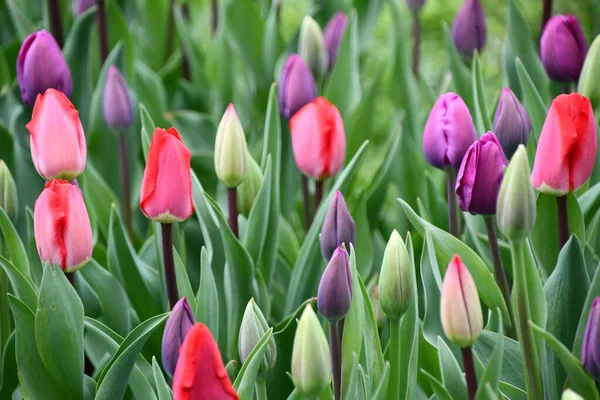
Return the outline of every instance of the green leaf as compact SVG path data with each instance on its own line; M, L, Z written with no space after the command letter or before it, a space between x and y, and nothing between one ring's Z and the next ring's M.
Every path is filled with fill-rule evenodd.
M12 23L21 42L31 33L35 31L35 27L33 23L29 18L26 12L22 10L19 4L23 4L23 2L16 0L7 0L6 3L7 9L12 21Z
M172 400L172 393L171 389L165 380L165 378L157 362L155 357L152 357L152 365L156 387L157 387L158 400Z
M473 346L474 352L484 365L488 365L492 358L496 348L497 343L502 340L504 349L502 359L502 367L500 376L500 380L519 389L525 390L526 385L520 346L518 342L507 337L501 338L499 333L483 330Z
M478 131L480 135L488 131L493 131L493 127L490 119L490 115L485 96L485 88L484 88L481 68L481 63L478 54L475 54L473 61L472 74L473 97L475 104L475 116L476 118Z
M156 125L144 105L140 104L139 106L141 122L141 135L142 151L144 158L144 162L147 158L149 149L152 138Z
M382 351L378 328L369 294L359 274L358 281L361 290L364 307L364 314L367 319L367 323L363 325L363 344L364 352L363 352L364 364L366 366L367 372L372 382L375 383L380 380L383 373L386 367Z
M0 264L7 275L16 294L20 301L24 302L32 310L36 309L38 300L38 295L36 290L27 279L23 276L21 272L8 261L4 257L0 256Z
M353 218L355 222L356 229L357 257L357 265L359 268L359 276L369 277L373 266L373 261L374 255L372 235L368 217L367 200L365 199L356 205L352 211Z
M27 252L30 261L29 266L30 272L33 279L33 285L40 286L43 273L43 267L38 253L37 248L35 241L34 228L33 212L31 208L27 206L25 211L26 215L27 225Z
M387 392L388 383L390 378L390 366L389 362L386 362L383 371L380 381L378 385L373 393L372 400L383 400L386 398Z
M31 285L33 283L31 276L27 253L23 244L15 228L10 219L7 215L4 209L0 207L0 228L2 232L2 236L7 246L9 258L14 267L24 276Z
M494 393L498 393L499 389L499 382L503 366L504 350L504 336L501 327L501 331L497 337L498 339L493 352L487 364L485 372L478 382L479 388L476 395L476 399L489 399L489 392ZM501 318L499 310L496 314Z
M253 397L254 388L265 351L266 351L268 343L272 336L273 332L273 328L270 328L262 337L248 356L236 378L233 385L237 392L240 399L244 400L246 399L251 400Z
M445 386L445 385L438 380L433 376L426 371L422 369L421 372L428 380L432 387L436 397L439 400L452 400L454 399Z
M472 114L475 114L476 110L476 102L474 98L474 91L472 87L472 75L468 68L466 67L457 51L449 28L447 24L443 23L442 25L444 33L444 43L450 62L450 69L452 76L452 82L456 93L460 95L467 105Z
M440 315L440 297L442 282L440 271L435 254L435 250L431 236L430 230L425 230L425 234L421 259L420 270L424 296L423 300L424 304L423 330L423 334L426 340L434 346L437 346L438 337L444 337L444 332L441 324Z
M181 298L186 297L193 310L196 304L196 298L189 279L186 268L181 259L176 249L172 249L174 250L174 260L176 276L176 280L179 296Z
M443 339L439 336L438 340L439 358L441 371L444 385L454 399L463 399L467 393L467 386L460 366L453 353Z
M208 257L207 249L204 246L201 251L201 273L199 287L196 297L195 316L195 321L204 323L210 330L215 337L219 337L219 309L220 309L218 296L218 292Z
M85 375L84 378L84 399L87 400L94 400L96 391L97 385L94 379L89 376Z
M1 372L0 381L0 398L10 398L15 389L19 386L18 372L15 347L16 345L16 332L13 330L2 347L3 351L2 356L0 374ZM6 296L6 304L10 299Z
M524 104L530 118L532 125L532 134L530 139L536 146L547 114L547 107L521 60L517 58L516 63L516 67L519 79L523 88Z
M118 208L120 203L116 195L100 174L91 164L88 159L86 167L81 177L80 182L88 209L96 216L99 228L103 236L108 238L111 218L111 209L113 204Z

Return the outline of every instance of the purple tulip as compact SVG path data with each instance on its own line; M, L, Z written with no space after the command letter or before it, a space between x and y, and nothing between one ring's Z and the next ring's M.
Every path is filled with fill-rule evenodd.
M173 308L167 320L163 334L161 351L162 355L162 362L165 370L172 378L179 356L179 350L187 334L194 324L194 318L189 303L185 297L182 297Z
M491 215L496 213L497 200L503 176L503 168L509 165L499 142L494 133L488 132L470 146L463 159L457 177L457 181L455 189L459 202L460 208L473 214Z
M315 81L310 70L298 54L291 54L287 60L280 76L278 93L280 110L281 114L288 120L299 110L305 105L309 103L316 98L317 93Z
M350 252L350 244L354 245L356 240L356 232L355 223L350 214L343 196L341 192L337 190L331 202L325 217L321 233L321 247L322 253L325 259L329 260L334 252L340 245L344 244L346 248Z
M557 81L578 81L587 53L587 42L580 24L576 17L572 15L557 15L548 20L541 38L540 51L540 55L545 69L550 78Z
M486 42L486 25L484 9L481 0L465 0L464 4L458 12L454 20L452 28L452 35L454 43L458 51L465 58L470 59L475 51L481 52Z
M342 12L337 12L329 21L325 27L324 36L325 45L329 55L329 70L331 70L335 63L341 42L343 38L346 28L348 19L346 14Z
M319 284L317 298L317 306L322 315L330 322L335 322L344 317L348 312L351 304L352 296L352 274L350 268L348 252L340 245L335 251L322 276Z
M125 129L129 128L132 122L132 114L131 103L127 86L120 72L116 66L111 65L108 70L103 95L103 110L104 118L108 126L113 129Z
M96 0L75 0L74 2L75 10L75 14L78 16L85 12L86 10L90 8L96 4Z
M595 297L591 306L582 345L582 363L584 368L589 375L596 380L600 380L600 297Z
M72 79L69 67L53 35L45 30L40 30L29 35L24 41L19 52L17 60L17 78L20 88L23 101L28 105L33 106L38 95L46 92L46 90L52 88L62 92L68 97L72 94Z
M527 145L528 136L531 129L531 123L528 114L524 108L510 88L505 87L502 92L498 104L494 121L494 130L495 134L503 148L505 156L510 159L516 150L519 144Z
M468 108L460 96L449 91L439 97L431 111L425 127L423 139L423 150L427 161L432 165L441 169L451 168L455 170L459 168L464 155L469 146L477 139L475 128Z
M424 6L425 0L406 0L407 5L408 7L413 13L417 12Z

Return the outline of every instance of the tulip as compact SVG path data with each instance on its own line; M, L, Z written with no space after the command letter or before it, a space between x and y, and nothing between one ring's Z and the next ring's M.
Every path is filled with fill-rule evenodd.
M484 9L481 0L465 0L462 6L455 17L452 28L452 37L456 48L463 57L470 59L475 51L481 52L486 42L486 23Z
M321 96L302 108L290 121L290 125L292 140L292 146L297 166L304 174L316 180L322 180L335 175L343 165L346 152L346 140L342 118L337 108Z
M317 94L316 85L312 73L299 55L295 54L291 54L287 60L284 67L281 72L279 82L278 95L280 111L284 118L289 119L304 106L314 100Z
M260 167L251 155L248 153L248 174L246 178L238 187L238 195L237 199L238 209L241 214L248 217L252 207L261 187L262 181L262 173Z
M534 187L541 192L557 196L561 196L578 189L588 180L592 172L596 158L597 148L597 137L596 124L590 100L574 92L568 95L561 95L555 98L548 112L539 140L531 179Z
M0 160L0 206L6 213L9 218L14 221L18 214L19 209L18 196L15 182L13 177L4 160Z
M581 396L570 389L566 389L563 393L561 399L562 400L585 400Z
M89 218L80 189L67 181L54 179L47 184L35 203L34 210L34 234L38 252L41 260L60 266L64 272L73 272L81 268L90 260L92 253L92 232Z
M142 182L140 205L142 212L149 218L157 222L166 223L180 222L190 217L194 210L190 168L191 152L183 143L176 129L171 127L168 130L156 127L150 146Z
M317 298L317 306L322 315L330 322L336 322L345 316L349 311L352 298L352 275L347 251L340 245L335 251L323 273L319 284Z
M241 362L244 363L252 351L264 335L270 329L262 312L252 298L248 303L243 316L240 328L239 335L238 348ZM274 368L277 356L277 350L275 340L272 335L266 347L266 349L259 370L259 374L264 377L266 373Z
M584 96L590 98L592 104L596 109L600 104L600 83L596 76L600 66L600 36L597 36L592 43L585 59L579 80L577 91Z
M347 15L340 11L335 14L329 21L326 26L324 32L324 39L328 54L328 69L331 70L335 64L341 43L344 36L348 20Z
M33 106L37 96L44 93L49 89L55 89L64 93L68 98L71 94L72 90L72 79L70 70L58 44L52 34L44 30L40 30L29 35L24 41L19 52L17 59L17 80L20 88L23 101L30 106Z
M587 53L587 42L580 24L576 17L572 15L555 15L546 24L540 40L540 56L545 69L550 78L557 81L578 81Z
M592 303L586 326L582 347L582 364L587 373L595 380L600 380L600 297L595 297Z
M411 12L415 13L417 12L424 6L425 0L406 0L407 5Z
M195 323L189 331L181 347L172 385L174 400L217 399L221 400L238 399L238 395L233 387L222 360L220 351L208 327L201 323Z
M405 245L399 233L395 229L391 235L385 249L381 269L379 280L379 302L384 313L391 318L397 319L405 313L409 306L413 290L410 275L410 263L408 253Z
M345 201L343 195L340 191L336 191L325 216L321 233L321 250L325 259L329 260L334 252L340 245L344 244L346 249L350 252L350 244L355 245L356 237L356 230L355 223L349 212Z
M500 143L507 158L512 157L519 144L527 145L528 136L531 129L531 123L528 115L526 111L510 88L506 87L503 90L498 103L494 121L494 132Z
M129 128L132 123L132 114L131 103L128 90L127 85L117 67L112 64L108 70L103 95L103 112L105 121L110 128L117 130L123 130Z
M233 104L229 104L222 118L217 131L215 142L215 154L214 158L217 177L229 188L234 188L240 185L244 180L248 172L247 147L244 131L236 112Z
M48 89L44 95L38 95L34 106L31 120L26 126L30 134L31 155L35 166L39 174L46 180L57 178L68 180L72 180L82 173L85 167L87 153L86 140L81 122L77 111L67 97L62 93L54 89Z
M86 10L90 8L96 4L96 0L75 0L74 2L75 14L78 16L85 12Z
M298 52L301 58L304 60L311 70L314 76L318 77L322 77L325 73L328 67L328 53L325 47L323 33L317 22L311 16L305 16L300 29L298 48Z
M503 170L508 164L498 140L493 133L488 132L470 146L463 159L458 173L455 191L459 201L460 208L473 214L482 214L486 215L495 214L498 195L503 176Z
M172 377L176 367L180 352L180 348L188 333L194 324L194 318L189 304L186 298L182 297L176 304L171 311L166 323L163 335L161 349L163 366L166 372Z
M423 138L423 150L427 161L435 167L442 169L458 169L465 153L470 145L477 140L477 136L471 115L466 105L460 96L449 91L439 97L431 111L425 127Z

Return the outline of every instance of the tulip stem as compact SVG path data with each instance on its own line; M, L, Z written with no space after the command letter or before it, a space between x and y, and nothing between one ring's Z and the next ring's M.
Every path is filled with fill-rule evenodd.
M238 218L237 195L237 188L227 188L228 196L228 201L229 221L229 225L234 235L239 239L238 222Z
M106 16L105 5L104 0L97 0L97 16L99 37L100 51L100 56L101 62L103 65L107 58L109 53L108 36L106 24Z
M312 221L311 211L311 202L309 190L308 185L308 178L302 174L301 177L301 183L303 198L304 219L305 227L305 231L308 232Z
M395 400L400 398L401 363L401 356L400 352L401 342L401 333L400 329L401 325L401 317L390 317L390 331L389 348L388 352L390 365L390 377L388 385L387 400Z
M546 24L550 18L552 13L552 0L543 0L543 11L541 25L541 29L540 34L543 34L544 29Z
M561 196L557 197L556 196L557 202L558 223L559 245L560 249L562 249L569 239L569 228L568 215L567 196Z
M256 395L256 399L259 400L267 400L268 398L266 386L266 379L263 379L259 378L256 382L255 387Z
M458 221L456 199L455 189L456 183L456 172L453 170L449 170L447 173L447 195L448 207L449 229L449 233L458 238Z
M420 55L421 33L421 24L420 17L418 12L413 12L413 37L412 60L412 68L414 76L418 79L420 74L419 73Z
M189 81L191 80L190 65L188 54L186 52L184 47L182 45L182 79ZM190 20L189 19L189 5L186 3L182 5L182 14L186 21Z
M477 392L477 381L476 376L473 359L472 348L469 346L461 349L465 374L467 384L468 400L474 400Z
M323 196L323 191L324 181L320 180L315 182L315 196L314 200L315 206L315 215L318 210Z
M494 276L499 287L505 302L509 316L510 321L505 321L506 332L509 337L515 339L515 334L514 330L515 324L514 315L510 295L510 291L506 274L501 257L498 242L494 220L492 216L485 216L484 218L488 235L488 239L494 267Z
M164 58L166 62L171 55L173 49L174 33L175 27L174 14L175 0L170 0L169 8L168 21L166 37L165 50Z
M65 275L67 279L72 286L74 286L75 276L75 272L65 272Z
M51 30L54 37L58 44L58 46L62 48L63 44L63 34L61 18L60 11L60 7L59 0L49 0L48 2Z
M341 343L339 331L339 321L335 322L329 322L329 332L330 348L332 367L333 378L334 398L336 400L341 400Z
M131 210L130 187L130 182L129 165L126 136L124 132L118 132L119 140L119 145L118 143L121 172L122 196L123 206L123 214L125 226L130 238L132 238L132 219Z
M219 9L218 0L211 0L211 31L213 35L213 37L218 28L219 13Z
M179 299L174 262L173 251L172 228L172 224L163 223L161 224L162 234L164 269L164 270L170 309L174 307Z

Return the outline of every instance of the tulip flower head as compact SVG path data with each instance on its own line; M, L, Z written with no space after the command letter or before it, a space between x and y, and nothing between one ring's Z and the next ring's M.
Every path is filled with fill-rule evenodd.
M399 233L395 229L391 235L385 249L382 264L379 280L379 301L382 309L385 314L392 318L400 318L406 311L410 303L413 289L410 274L411 265L406 247Z
M507 158L512 157L519 144L527 145L528 136L531 129L531 123L528 115L526 111L510 88L506 87L503 90L498 103L494 121L494 132L502 147Z
M18 215L19 207L17 190L15 181L9 169L4 160L0 160L0 206L5 212L10 219L14 221Z
M350 308L352 297L352 275L347 251L340 245L335 251L322 275L318 288L317 301L318 308L322 315L330 322L336 322L345 316L348 312Z
M75 14L78 16L96 4L96 0L75 0L74 2Z
M305 16L301 25L298 48L298 53L307 64L315 77L322 77L328 69L328 53L325 47L323 33L317 22L311 16Z
M596 380L600 380L600 297L596 297L592 303L586 326L582 347L582 363L584 368L589 375Z
M171 377L173 376L179 356L180 348L188 333L194 324L194 319L190 305L184 296L176 304L171 311L166 323L163 335L161 351L162 357L162 363L165 370Z
M240 121L235 110L234 104L229 104L222 118L217 131L215 142L215 154L214 158L216 174L220 181L230 188L239 186L244 180L248 172L248 153L245 135Z
M540 136L531 178L533 186L541 192L557 196L561 196L579 189L589 178L592 172L596 158L597 150L597 128L590 100L577 93L559 95L555 98L547 114Z
M208 327L201 323L195 323L189 331L181 347L178 361L173 379L173 400L193 400L202 399L237 400L238 396L231 382L223 363L219 349Z
M484 9L481 0L465 0L462 6L455 17L452 27L452 37L457 50L461 55L467 59L471 59L475 50L481 52L485 44L487 31Z
M329 21L326 26L324 32L324 36L325 46L328 52L328 69L331 70L335 64L341 43L344 36L348 20L347 15L340 11L335 14Z
M292 146L297 166L304 174L316 180L322 180L335 175L343 165L346 153L346 140L342 118L337 108L322 97L318 97L295 114L290 121L290 125L292 140Z
M540 50L540 56L545 69L550 78L557 81L578 81L587 53L587 42L579 21L574 15L556 15L551 18L545 26L544 31L541 37Z
M127 85L117 67L112 64L108 70L103 95L103 113L105 121L109 127L116 130L129 128L132 123L132 114L131 103Z
M281 72L279 81L278 96L280 111L284 118L289 119L303 107L315 99L317 94L316 85L311 71L299 55L295 54L291 54L287 60L284 67Z
M355 223L349 212L345 201L343 195L340 191L336 191L325 216L321 233L321 250L323 255L326 260L330 259L334 252L340 245L344 244L346 249L350 250L350 244L355 245L356 237L356 230Z
M243 316L239 333L238 349L240 357L240 361L244 363L252 351L265 334L269 329L268 324L262 312L252 298L248 303ZM275 339L272 335L266 348L261 365L259 369L259 373L262 377L266 376L267 372L274 368L277 356L277 351Z
M92 253L92 232L89 218L80 189L76 186L64 180L50 180L34 204L34 234L38 252L41 260L59 266L66 272L72 272L81 268L90 260Z
M176 129L172 128L166 129L156 128L150 145L142 183L140 202L140 207L144 215L156 222L167 223L180 222L190 217L194 210L190 168L191 152L183 143Z

